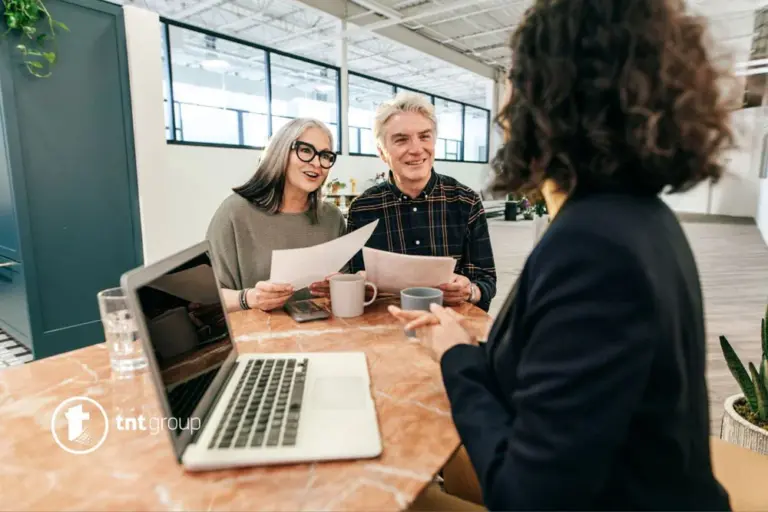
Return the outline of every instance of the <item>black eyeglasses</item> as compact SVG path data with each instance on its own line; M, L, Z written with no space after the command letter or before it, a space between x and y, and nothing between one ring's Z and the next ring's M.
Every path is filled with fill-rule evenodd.
M290 148L294 149L298 157L301 161L309 163L314 159L316 155L319 155L319 162L321 167L325 169L330 169L335 163L337 156L334 152L325 150L326 151L318 151L312 144L301 141L295 141Z

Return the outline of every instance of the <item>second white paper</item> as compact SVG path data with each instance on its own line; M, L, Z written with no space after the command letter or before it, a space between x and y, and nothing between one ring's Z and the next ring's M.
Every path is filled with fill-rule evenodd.
M367 281L373 282L378 288L380 292L397 293L403 289L411 287L436 287L442 284L449 282L453 275L456 263L455 259L451 257L422 256L407 255L363 247L363 254Z
M379 222L376 220L348 234L325 243L305 248L272 251L270 282L290 284L297 290L304 288L315 282L321 281L329 275L339 271L365 245Z

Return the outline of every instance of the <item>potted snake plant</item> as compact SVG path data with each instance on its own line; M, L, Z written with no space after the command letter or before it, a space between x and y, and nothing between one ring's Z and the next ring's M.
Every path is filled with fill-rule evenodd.
M768 455L768 307L764 317L761 321L760 335L762 356L757 367L752 362L748 363L748 371L742 363L725 336L720 336L720 343L728 368L738 383L742 393L731 396L726 400L721 430L721 438L729 442L745 447L762 454Z

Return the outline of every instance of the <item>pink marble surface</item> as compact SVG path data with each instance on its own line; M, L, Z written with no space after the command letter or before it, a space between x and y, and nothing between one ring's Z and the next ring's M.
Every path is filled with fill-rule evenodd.
M161 417L155 394L147 374L132 380L112 381L106 346L102 344L0 372L0 510L401 510L407 507L460 445L452 422L438 367L420 346L406 338L400 325L385 312L390 300L382 300L367 308L364 317L298 324L281 312L269 314L254 311L232 314L231 321L240 352L263 352L363 350L367 355L383 444L383 454L375 459L188 473L176 461L166 433L114 429L114 417ZM110 430L103 445L85 456L67 453L55 443L50 430L54 410L64 399L84 395L101 403L110 419ZM457 310L473 319L473 328L482 337L491 322L484 312L466 304Z

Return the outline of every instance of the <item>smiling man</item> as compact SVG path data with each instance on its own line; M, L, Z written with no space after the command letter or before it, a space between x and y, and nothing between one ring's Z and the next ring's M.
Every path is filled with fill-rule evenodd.
M457 305L468 301L487 311L496 292L496 274L486 218L480 198L473 190L450 177L436 173L433 168L437 131L437 124L433 106L425 96L412 93L400 93L393 99L379 106L374 123L374 135L380 157L390 168L388 181L368 189L351 203L349 210L347 233L378 219L382 220L366 245L372 248L412 255L449 256L457 259L456 272L451 280L441 285L445 305ZM365 269L361 251L350 262L350 271L355 272Z

